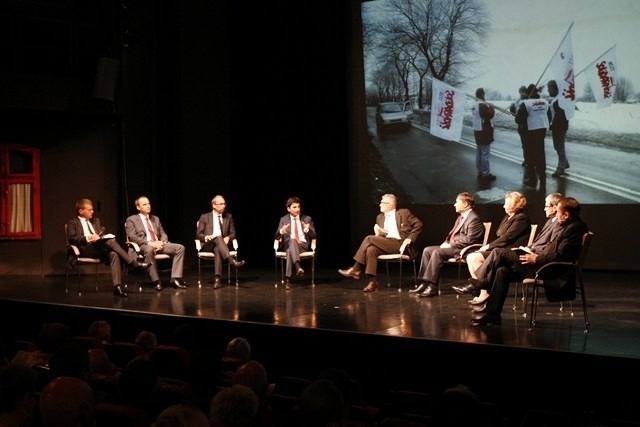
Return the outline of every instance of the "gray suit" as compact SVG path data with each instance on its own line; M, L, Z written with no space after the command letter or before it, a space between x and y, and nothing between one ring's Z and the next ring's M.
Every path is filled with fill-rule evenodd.
M155 260L155 256L156 252L153 247L149 245L149 241L140 213L127 217L125 227L128 240L139 245L141 253L144 257L144 262L152 264L149 270L150 279L154 282L160 281ZM165 242L165 247L157 252L159 254L166 254L172 257L172 267L171 278L182 279L183 270L185 247L180 244L170 242L166 233L163 228L159 218L153 215L149 215L149 219L156 234L157 240Z
M426 246L423 251L418 277L421 282L430 283L436 285L439 283L441 270L446 260L460 253L463 248L472 244L482 243L485 229L483 224L477 212L471 209L460 227L456 231L455 226L447 237L450 237L453 232L453 241L450 248L442 248L439 246Z

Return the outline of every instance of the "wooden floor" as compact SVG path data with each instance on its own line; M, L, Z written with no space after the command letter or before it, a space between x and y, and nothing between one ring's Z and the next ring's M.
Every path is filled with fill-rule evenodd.
M585 280L588 315L591 325L589 334L584 334L584 319L580 299L574 300L572 316L570 306L565 304L562 311L559 303L540 302L535 330L529 330L528 317L524 317L522 295L515 299L512 288L503 312L501 326L471 327L471 312L467 297L458 298L448 285L442 287L440 297L420 298L406 292L413 286L409 279L399 293L396 274L390 287L385 285L386 277L376 293L363 293L364 282L342 278L336 271L316 271L315 286L311 286L309 274L293 284L293 290L275 286L274 271L242 268L238 286L233 283L215 291L209 283L197 286L197 271L185 274L188 286L186 290L165 289L157 293L146 283L140 290L135 283L145 277L128 276L128 299L112 296L109 275L99 275L97 291L91 275L81 276L81 294L75 276L69 277L68 292L65 288L65 277L17 277L0 279L0 299L23 301L61 306L87 307L128 312L244 322L301 328L393 336L422 340L435 340L551 350L628 358L640 358L640 272L617 272L585 271Z

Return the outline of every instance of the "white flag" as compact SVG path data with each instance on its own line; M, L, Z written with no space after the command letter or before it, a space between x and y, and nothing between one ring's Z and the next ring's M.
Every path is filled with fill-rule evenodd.
M559 105L565 112L566 118L570 119L574 116L575 110L575 83L574 60L572 47L571 28L570 28L551 61L550 66L558 87L558 95L557 97Z
M612 105L617 79L616 56L615 46L614 46L590 64L584 71L586 73L589 84L591 88L597 104L597 108L603 108Z
M464 116L464 110L466 97L465 93L436 79L432 79L432 93L431 116L430 131L431 135L447 140L456 141L460 141Z

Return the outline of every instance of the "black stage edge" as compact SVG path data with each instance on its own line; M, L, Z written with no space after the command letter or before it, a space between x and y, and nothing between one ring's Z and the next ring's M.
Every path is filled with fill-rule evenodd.
M504 309L502 326L471 328L468 298L459 298L446 286L441 296L431 299L417 298L408 294L409 284L398 293L396 275L390 288L384 285L375 293L361 293L364 282L342 278L334 270L317 272L316 287L311 286L308 275L288 290L275 286L274 271L256 271L242 270L238 287L232 284L215 291L209 283L198 288L197 273L186 277L190 287L185 290L165 289L158 294L146 283L138 293L135 278L129 277L129 298L123 299L112 296L108 276L101 275L97 292L91 275L82 276L82 294L78 294L75 277L71 278L67 292L64 277L37 278L31 277L3 278L0 287L0 310L5 333L17 338L33 338L41 322L60 321L70 324L77 335L84 335L89 324L95 319L106 319L113 325L113 340L132 340L139 331L147 329L157 333L160 342L169 342L172 330L183 322L197 326L202 343L222 351L227 341L236 336L244 336L251 342L254 358L264 364L272 381L280 375L315 376L327 367L342 367L363 384L369 399L373 401L391 389L438 390L459 383L469 384L481 399L499 403L515 412L524 407L571 408L611 411L633 408L640 393L622 385L634 377L640 366L640 291L637 285L640 273L587 271L585 276L591 332L584 335L581 304L574 304L574 316L570 316L568 305L560 312L558 303L541 302L536 330L528 330L528 319L523 318L521 304L513 311L513 292Z

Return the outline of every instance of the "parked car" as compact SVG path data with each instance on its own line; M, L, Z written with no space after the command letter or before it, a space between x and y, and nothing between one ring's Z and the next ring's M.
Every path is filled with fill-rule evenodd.
M404 103L392 102L380 102L376 108L376 126L379 134L391 129L396 129L405 131L411 128L411 124L410 117L413 113L408 102Z

